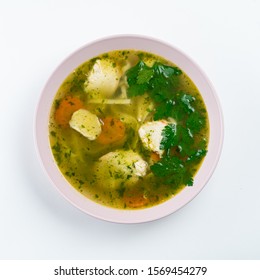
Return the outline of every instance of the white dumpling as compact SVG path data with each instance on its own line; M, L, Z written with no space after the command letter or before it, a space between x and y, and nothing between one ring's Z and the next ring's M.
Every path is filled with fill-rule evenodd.
M119 68L115 65L114 67L112 62L108 59L98 59L93 66L93 67L84 85L85 86L85 90L88 94L90 98L108 98L112 97L116 90L119 84L119 81L121 76L121 72Z
M85 109L80 109L76 111L73 114L69 123L70 127L74 129L90 140L94 140L98 137L101 132L102 128L101 129L101 124L97 116L94 114Z
M123 185L128 186L132 185L138 181L140 177L144 177L147 173L148 165L146 161L142 159L140 155L131 150L127 151L121 150L110 152L101 157L97 162L94 167L94 174L97 184L101 187L114 189L119 187Z

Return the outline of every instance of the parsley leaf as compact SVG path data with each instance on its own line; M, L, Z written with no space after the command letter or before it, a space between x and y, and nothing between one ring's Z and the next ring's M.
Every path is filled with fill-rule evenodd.
M127 81L129 86L128 91L128 95L131 97L139 95L142 95L147 91L148 87L147 80L150 81L144 73L150 68L142 61L141 61L133 67L128 70L126 74L127 76ZM142 74L140 73L145 72Z
M194 166L205 156L207 152L206 148L207 144L205 139L199 140L197 134L205 127L206 119L203 111L197 111L197 107L196 98L190 94L179 90L179 76L183 73L179 68L157 63L150 67L140 60L136 65L128 70L126 74L128 85L128 89L127 93L129 97L142 95L146 92L155 104L155 112L153 116L153 120L167 119L172 118L176 120L178 124L172 123L165 126L162 132L162 139L160 143L160 149L165 151L164 156L150 167L152 172L156 177L160 177L164 184L170 185L174 187L179 187L184 185L193 186L193 175L195 172Z
M156 111L154 115L154 120L160 120L158 119L168 118L168 117L173 115L172 110L173 112L174 108L175 101L171 99L162 102L157 106Z
M171 176L176 173L183 173L184 169L184 166L182 162L179 158L175 157L164 157L159 161L151 166L151 169L154 174L155 175L159 177Z
M186 123L187 127L194 133L196 133L200 131L206 125L206 121L205 117L204 117L197 111L189 115L189 116Z
M172 77L176 75L176 76L182 74L182 72L179 68L166 65L162 64L157 62L157 63L154 64L154 68L156 73L162 75L166 78L168 79L169 78L171 79Z
M194 137L189 130L185 127L181 125L178 125L179 141L178 146L178 150L180 154L181 157L183 158L187 157L194 152L197 148L193 146L194 142Z
M164 65L160 63L155 63L153 66L153 68L155 73L154 78L151 82L152 82L151 87L154 89L158 90L161 86L171 87L171 88L176 87L179 83L179 79L176 77L183 73L182 72L179 68L170 66Z
M171 117L178 121L186 118L184 117L196 111L192 103L194 103L196 99L192 96L184 92L180 91L178 92L176 92L174 96L174 100L176 105L175 108L172 109L172 113Z
M186 113L190 113L195 111L194 106L193 108L191 104L195 101L195 97L192 96L188 94L182 93L181 97L180 98L181 104L184 110L188 112Z
M177 157L168 157L168 156L163 158L158 162L151 166L151 170L155 176L160 177L163 179L164 184L169 185L173 187L178 187L184 185L192 186L193 182L192 174L190 172L185 166L183 162Z
M154 73L153 69L146 68L148 69L144 69L138 73L137 80L137 84L141 84L148 83L153 77Z
M162 139L160 143L160 149L163 150L167 150L171 148L172 147L176 146L178 143L178 142L177 125L172 123L164 127L163 131L162 132Z
M194 139L193 135L188 128L185 127L179 124L175 124L171 123L164 128L162 132L162 139L160 143L160 149L166 151L166 154L168 154L168 150L172 148L177 147L177 151L178 151L180 156L183 157L188 157L193 154L197 151L197 148L194 148Z
M179 76L182 72L179 68L170 66L164 65L160 63L156 63L151 67L147 66L141 59L135 66L131 68L126 72L127 80L129 86L128 90L128 94L130 97L144 94L145 92L149 92L156 100L156 95L167 97L169 88L177 87L178 82L178 78L175 77Z
M146 92L148 88L147 84L140 84L142 85L137 84L133 84L132 86L128 88L128 94L130 97L139 96L137 95L142 95Z
M168 156L163 158L158 162L154 164L150 167L153 174L158 177L162 178L164 184L169 185L173 187L178 187L183 185L188 186L192 186L193 184L193 177L188 165L185 165L185 162L174 156L170 157Z
M196 151L191 155L189 157L187 160L187 162L189 162L193 161L198 160L205 156L207 152L208 151L204 149L200 149Z

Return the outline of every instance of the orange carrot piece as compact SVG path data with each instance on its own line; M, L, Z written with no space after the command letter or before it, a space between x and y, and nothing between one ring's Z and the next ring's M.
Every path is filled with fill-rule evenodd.
M124 139L125 135L125 125L119 119L112 117L106 117L101 120L102 124L103 123L102 127L102 131L101 133L96 140L99 143L105 145L117 142Z
M124 201L127 207L134 208L139 208L145 206L149 202L148 198L145 197L143 193L139 192L135 192L134 191L130 192L126 192L124 195Z
M78 98L76 97L68 96L61 100L61 101L55 113L55 120L57 123L59 125L63 127L68 127L69 126L69 122L71 118L73 113L84 106L82 101Z
M158 162L160 159L159 153L158 155L156 152L152 152L151 154L151 158L153 162Z

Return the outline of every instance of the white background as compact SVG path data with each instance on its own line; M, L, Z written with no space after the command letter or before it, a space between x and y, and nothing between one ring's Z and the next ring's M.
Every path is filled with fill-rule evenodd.
M260 86L260 1L256 0L233 1L173 0L148 1L134 0L129 1L115 0L78 0L8 1L0 0L0 127L1 131L0 144L0 259L260 259L260 174L259 170L260 144ZM136 225L115 224L98 220L83 213L72 206L54 189L43 171L36 155L33 137L33 122L36 106L43 86L54 69L69 54L84 44L104 36L122 34L143 34L161 39L181 49L195 60L207 74L216 89L222 105L225 123L225 138L223 150L217 169L206 187L193 201L177 212L158 221Z

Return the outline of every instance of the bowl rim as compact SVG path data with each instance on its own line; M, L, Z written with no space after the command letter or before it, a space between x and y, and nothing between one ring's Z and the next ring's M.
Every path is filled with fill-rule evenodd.
M186 205L198 195L208 182L217 166L223 148L224 132L224 125L223 114L219 98L211 82L207 76L197 63L180 49L160 39L144 35L126 34L120 34L100 38L85 44L71 53L61 61L51 74L45 84L42 90L36 107L34 121L34 142L38 158L44 171L52 184L64 198L77 208L91 216L106 221L117 223L141 223L153 221L167 216L177 211ZM104 48L104 44L109 44L110 48L117 42L126 42L127 40L134 43L143 44L151 43L156 47L158 46L177 53L183 59L191 64L196 72L202 79L206 87L210 94L209 98L215 103L215 110L213 115L214 123L217 127L214 140L214 155L207 172L201 183L194 191L194 187L185 187L177 196L170 199L163 203L152 207L141 209L127 210L111 208L97 203L87 198L70 185L57 166L54 160L50 147L48 152L49 139L47 127L45 129L46 134L44 139L42 127L43 124L47 125L49 121L45 116L49 116L50 106L48 112L44 112L44 108L47 109L50 99L53 101L57 90L53 92L52 96L47 95L55 83L55 79L61 79L60 86L63 81L60 72L64 71L63 67L70 63L79 54L97 47L97 49ZM75 61L75 66L71 68L70 74L74 69L85 61L81 61L78 65ZM209 147L211 144L211 121L210 124L210 132ZM197 173L199 173L208 155L207 155ZM203 93L199 90L204 100ZM182 195L182 200L177 198ZM178 63L171 61L174 63L179 67ZM175 206L173 201L178 202ZM127 49L135 49L131 47ZM192 81L197 85L191 77ZM114 50L112 49L106 51Z

